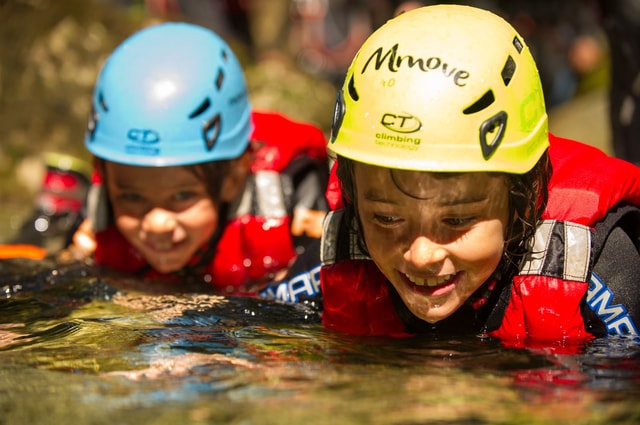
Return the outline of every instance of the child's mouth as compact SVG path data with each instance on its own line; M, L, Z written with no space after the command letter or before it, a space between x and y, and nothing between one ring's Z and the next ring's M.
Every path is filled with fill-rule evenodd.
M458 279L459 273L423 278L402 273L408 283L412 291L424 296L440 296L445 295L453 290Z
M405 273L406 278L415 285L420 286L434 287L442 285L447 282L453 279L457 274L450 274L446 275L423 278L406 274Z
M147 248L154 252L161 254L163 253L167 253L173 251L176 247L180 245L180 243L176 243L169 241L165 241L167 242L151 243L148 242L145 244Z

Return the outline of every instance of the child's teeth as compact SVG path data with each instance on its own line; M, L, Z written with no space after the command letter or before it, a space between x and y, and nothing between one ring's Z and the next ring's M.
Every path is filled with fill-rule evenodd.
M406 275L409 280L413 283L419 286L427 286L431 287L440 285L450 280L454 276L451 274L448 275L435 277L426 279L414 276Z

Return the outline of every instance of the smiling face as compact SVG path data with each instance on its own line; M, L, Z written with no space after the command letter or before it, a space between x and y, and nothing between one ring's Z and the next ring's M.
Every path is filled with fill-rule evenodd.
M502 257L509 213L507 187L503 175L484 173L457 173L449 174L391 170L360 163L354 165L355 199L367 249L374 262L395 288L405 304L414 315L430 323L438 322L453 314L491 275L497 267Z
M153 268L162 273L170 273L181 269L186 265L198 249L211 238L218 224L219 219L217 207L209 196L205 182L184 166L166 167L142 167L126 165L105 161L105 181L115 218L115 224L128 241L139 251Z

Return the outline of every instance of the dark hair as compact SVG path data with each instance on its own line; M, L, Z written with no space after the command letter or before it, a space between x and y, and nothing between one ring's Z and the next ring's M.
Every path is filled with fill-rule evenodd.
M219 204L222 184L229 171L232 160L219 160L186 166L184 167L190 171L205 184L208 194L215 204Z
M503 263L503 269L506 273L509 269L517 268L523 256L531 251L537 225L540 221L548 201L548 186L552 173L552 167L548 152L545 152L531 170L524 174L505 174L509 193L509 208L512 219L508 226Z
M524 174L501 173L506 177L506 182L509 193L509 215L511 219L507 227L504 256L498 271L504 276L511 275L515 273L522 257L530 251L537 224L540 220L548 200L548 185L552 172L552 166L547 152L545 152L531 170ZM356 190L353 178L354 174L353 169L355 161L338 155L336 174L339 180L345 207L345 214L349 222L359 226L356 201ZM367 252L361 233L359 243L363 252Z

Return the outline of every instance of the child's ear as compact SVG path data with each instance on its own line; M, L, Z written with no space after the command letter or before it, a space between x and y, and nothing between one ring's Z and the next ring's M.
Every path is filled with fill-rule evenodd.
M245 185L247 177L249 173L252 159L252 155L249 150L241 156L235 159L230 162L228 172L223 181L220 194L220 201L230 203L236 200Z

